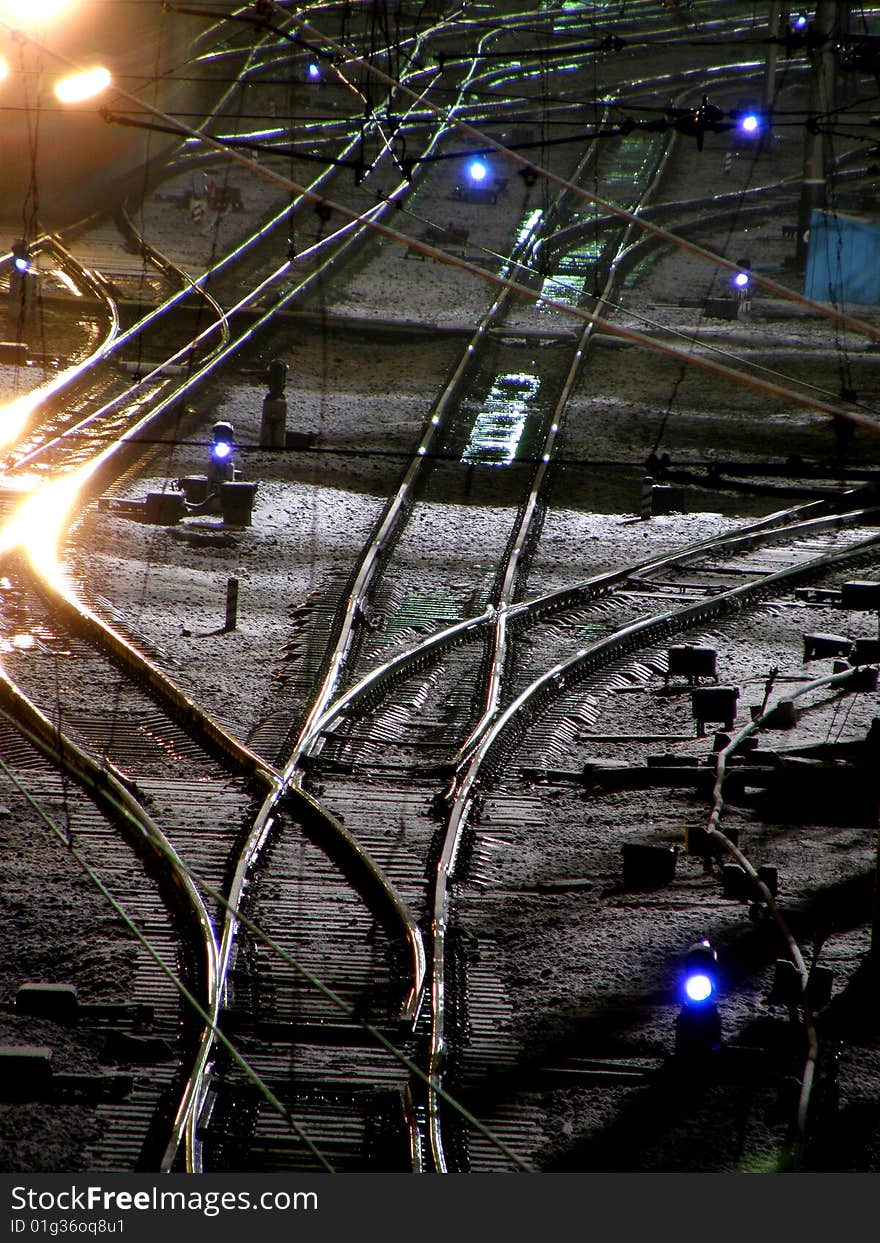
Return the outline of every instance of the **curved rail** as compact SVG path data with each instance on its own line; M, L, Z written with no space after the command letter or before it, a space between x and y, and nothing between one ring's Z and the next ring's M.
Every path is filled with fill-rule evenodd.
M216 966L221 996L236 926L233 910L239 906L248 874L266 839L279 798L290 799L294 810L342 857L346 871L358 878L359 889L372 893L375 902L386 910L386 918L401 929L402 938L409 947L412 981L403 1005L402 1018L414 1023L424 985L425 957L419 928L387 878L339 822L302 791L286 789L282 778L274 769L205 714L156 665L135 649L124 637L56 583L49 583L34 576L34 587L69 624L110 655L118 665L139 682L189 735L231 767L267 790L267 796L238 861L229 895ZM194 1138L199 1104L206 1088L202 1081L215 1037L215 1025L209 1025L204 1032L195 1068L187 1083L174 1126L176 1141L186 1132L189 1168L199 1167L198 1148ZM171 1169L177 1146L167 1149L165 1169Z
M0 670L0 702L8 719L53 764L77 782L138 847L146 848L153 859L167 870L173 894L193 927L193 940L197 942L202 963L201 1005L208 1022L195 1049L191 1051L192 1068L187 1076L187 1084L165 1145L161 1169L169 1168L195 1104L194 1081L203 1068L206 1055L206 1036L217 1024L220 1000L217 939L213 921L187 869L169 841L129 789L124 779L106 760L97 760L63 733Z
M874 535L843 551L826 555L763 576L759 579L718 594L709 599L629 624L614 634L578 651L537 678L501 712L472 755L458 786L449 819L449 830L441 862L444 875L451 879L464 832L470 820L477 796L477 782L486 782L500 763L499 751L510 748L525 733L528 719L538 714L546 704L578 680L648 642L725 613L733 613L766 594L771 587L815 576L849 561L856 561L867 553L874 554L880 544L880 535ZM803 1091L809 1093L811 1063L808 1059ZM445 1053L445 1043L437 1050L440 1066ZM445 910L441 913L445 929L447 914Z

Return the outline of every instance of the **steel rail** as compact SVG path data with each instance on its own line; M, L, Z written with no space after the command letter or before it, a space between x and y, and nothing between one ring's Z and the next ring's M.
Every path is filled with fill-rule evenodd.
M187 726L207 723L207 718L200 719L192 703L178 692L156 668L141 660L127 643L80 606L76 613L76 621L81 627L85 622L89 631L102 630L102 638L112 649L116 658L133 667L138 677L145 677L153 693L161 692L160 697L170 698L172 713ZM200 1166L200 1149L195 1138L195 1127L202 1076L213 1041L213 1028L208 1028L200 1050L198 1063L188 1083L176 1120L176 1139L178 1144L182 1130L186 1131L189 1169ZM280 790L282 784L259 760L222 731L218 734L212 723L207 724L211 743L218 743L228 759L243 760L252 774ZM420 979L424 971L424 956L417 930L408 914L403 914L401 919L411 944L415 966L413 991L420 991ZM338 823L333 822L340 840L360 855L359 849ZM169 1167L174 1158L177 1144L172 1141L165 1159ZM388 900L392 908L399 905L396 896L386 882ZM239 886L238 893L233 889L233 897L239 897L243 881L239 866L234 883ZM225 964L228 960L228 937L230 926L228 920L224 932ZM158 314L146 316L142 328ZM256 833L259 839L263 826L259 820ZM67 603L66 597L58 597L58 603ZM134 333L130 331L123 340L128 340ZM286 212L279 215L279 220L286 216ZM215 265L214 271L225 264Z
M644 346L657 352L690 362L695 366L808 408L841 417L876 431L879 426L865 415L841 405L820 402L791 389L752 377L703 357L691 355L552 299L541 299L547 306L584 321L591 320L611 334ZM231 159L261 176L326 206L349 220L363 222L363 215L321 196L287 177L274 173L236 151L187 126L138 99L138 104L182 132L198 138L207 146L224 152ZM505 286L534 302L538 297L533 290L521 284L498 277L475 264L455 257L436 247L413 239L375 220L369 220L368 226L380 234L489 282ZM584 192L544 169L531 165L503 146L486 137L483 141L516 159L531 171L535 171L558 184L567 185L583 198ZM643 221L642 226L694 254L702 249ZM715 265L738 271L737 265L709 251L702 254ZM880 331L858 321L843 317L856 330L880 338ZM810 307L827 318L840 319L840 314L819 303L809 303ZM782 296L792 298L802 304L809 301L780 286L775 286ZM628 213L596 198L612 213L626 217ZM386 78L381 72L346 54L347 58ZM0 17L0 28L16 29ZM27 40L50 53L38 40ZM136 99L117 87L122 97ZM441 109L437 109L439 116L448 115Z
M497 715L508 661L507 622L517 571L536 515L547 464L551 459L558 430L563 426L566 406L594 326L588 323L579 337L566 380L551 417L549 431L541 452L526 505L520 515L512 543L508 546L506 563L499 587L490 605L494 609L491 658L487 678L483 712L452 760L453 775L444 799L454 808L457 787L471 755ZM445 1059L444 946L448 919L449 887L454 867L455 849L441 855L432 919L434 951L431 964L434 978L431 1039L432 1061L439 1079ZM631 224L618 244L616 254L608 261L605 288L596 300L595 310L607 303L622 278L618 262L634 229ZM445 1172L439 1105L433 1098L429 1112L438 1168ZM657 187L675 142L674 134L665 146L659 165L634 210L641 211L647 198Z
M244 845L237 858L229 889L224 898L225 913L218 952L218 971L224 993L234 944L242 919L241 907L249 880L270 837L283 801L313 829L319 828L337 849L340 845L348 858L348 868L361 876L358 887L361 892L371 890L388 914L402 930L404 940L408 945L411 964L411 981L400 1010L400 1020L414 1026L424 986L425 954L420 931L408 908L377 864L335 817L302 790L288 785L278 775L260 808ZM215 1031L207 1031L197 1082L187 1086L192 1096L192 1123L195 1132L210 1090L210 1055L215 1036ZM416 1121L415 1114L406 1114L411 1152L419 1149L418 1136L411 1131ZM188 1150L188 1168L200 1173L199 1149L193 1144Z
M319 722L335 694L355 641L356 621L364 599L379 572L380 561L397 537L400 525L410 509L415 485L425 470L429 456L445 431L452 408L475 364L477 352L510 294L502 288L481 318L461 356L453 374L442 392L432 404L417 448L403 477L360 555L347 590L333 648L327 659L323 679L285 767L285 779L299 787L302 783L302 761L321 747ZM467 84L467 78L459 87L459 99Z
M458 771L497 711L508 658L507 623L520 568L535 525L539 520L539 501L546 484L557 442L563 435L567 405L583 364L588 346L596 329L593 323L584 324L574 342L568 371L547 423L547 429L525 503L521 508L505 556L505 562L492 603L496 611L492 652L482 714L452 760L453 768ZM594 311L608 305L622 279L622 274L617 267L617 259L634 227L628 225L624 237L616 243L616 253L599 264L606 272L604 287L594 300ZM673 133L665 145L649 182L644 189L634 210L641 211L645 203L657 189L676 143L677 135ZM599 159L594 143L569 180L576 181L581 177L590 158ZM563 191L554 207L564 198L567 192ZM533 249L540 249L543 244L539 241Z
M229 319L256 299L273 282L289 272L290 263L285 264L224 312L204 287L234 261L246 257L250 251L282 224L289 224L293 213L309 200L303 193L292 205L286 206L254 233L196 278L186 274L186 283L181 289L149 312L123 333L116 332L103 350L96 353L88 364L104 361L153 323L166 316L191 290L202 293L218 310L223 333L219 358L226 358L225 346L229 345L227 328ZM192 351L217 331L217 325L213 324L152 369L134 385L57 437L16 461L13 468L20 469L33 464L46 452L55 448L68 437L79 435L127 400L136 396L141 385L160 378L167 369L185 360L192 366ZM350 234L347 240L348 248L366 236L368 224L380 220L398 207L401 198L411 187L405 179L361 220L356 220L323 240L321 247ZM282 309L295 297L304 296L348 251L340 250L320 268L302 280L295 290L276 304L275 311ZM317 191L326 180L334 175L334 169L329 167L309 184L309 191ZM439 123L425 150L429 153L444 135L445 126ZM352 140L343 151L355 149L360 138ZM234 342L236 348L247 341L249 333ZM82 369L70 377L71 381L80 377ZM200 370L197 380L205 373Z
M299 769L307 747L297 747L283 774L281 787L270 792L260 811L244 855L236 872L235 883L241 890L252 863L266 839L275 815L277 805L281 797L293 796L303 806L332 826L336 834L345 834L352 848L358 848L353 838L346 834L338 820L316 804L302 788L302 775ZM407 931L414 968L412 985L404 1003L403 1016L414 1025L421 1007L426 973L426 959L420 931L406 908L400 904L400 913ZM338 675L351 641L357 604L364 589L359 583L356 575L354 589L349 593L348 605L336 649L324 682L325 694L329 698L336 686ZM423 453L416 453L393 510L373 540L377 555L397 519L397 514L404 509L410 481L421 472ZM436 405L423 442L425 454L438 432L444 405L451 401L451 390L447 402ZM235 931L234 921L224 931L221 949L221 963L227 964ZM463 358L458 381L452 381L456 389L472 363L472 350L467 350ZM414 1135L411 1140L411 1151L420 1151L419 1139ZM368 568L364 574L364 581L371 577L372 571ZM307 724L300 737L307 736ZM414 1112L408 1116L414 1120L418 1116ZM433 141L440 141L440 130Z
M356 620L379 568L379 558L386 556L399 525L407 514L416 480L422 472L424 459L443 430L452 404L471 372L476 355L489 329L496 325L510 301L510 289L502 288L480 321L446 388L432 407L431 417L410 466L361 557L346 597L339 638L331 655L327 672L285 769L285 778L301 789L303 779L302 766L307 757L315 754L323 744L324 718L353 646ZM516 247L506 262L504 272L517 272L522 260L533 248L548 218L558 211L566 194L564 189L546 216L531 226L527 234L518 238ZM438 1108L434 1086L434 1052L430 1056L428 1099L429 1132L435 1168L444 1173L446 1165L437 1125ZM432 1031L435 1026L438 1003L442 1009L442 989L439 993L436 984L438 969L442 972L443 950L442 927L439 938L436 918L432 923ZM589 151L580 163L583 169L594 156ZM496 629L504 623L496 610L494 617Z
M198 292L218 309L225 343L228 338L228 312L223 312L216 300L204 287L234 262L247 256L251 249L289 219L291 208L289 204L245 240L196 277L186 274L180 289L148 312L123 332L119 331L118 314L114 300L109 300L113 318L112 329L100 347L82 364L59 377L45 388L44 401L56 395L82 376L89 367L109 359L154 323L162 319L191 292ZM110 299L105 284L98 275L82 267L65 247L59 235L48 235L38 243L52 249L72 265L83 281L91 284L97 296L104 300ZM139 388L135 384L86 420L80 421L70 433L80 432L94 420L135 395ZM168 358L162 366L167 366L186 356L193 347L218 329L213 325ZM334 173L331 168L316 177L309 188L317 189ZM14 464L18 468L31 464L42 451L42 447ZM160 375L162 367L157 367L151 375ZM53 439L51 446L59 442Z
M496 752L504 745L510 748L525 731L525 717L537 715L544 704L566 690L577 680L649 641L722 613L738 611L754 598L765 595L770 587L820 573L846 561L858 559L867 552L874 553L880 541L880 535L874 535L845 551L824 556L772 573L703 601L629 624L616 633L580 650L533 681L499 714L474 751L458 784L449 818L449 830L444 846L441 864L445 877L451 882L463 836L474 810L479 782L484 788L491 769L500 762ZM448 924L448 909L438 912L443 934ZM437 1051L440 1069L445 1058L447 1045L443 1044Z
M217 316L221 338L221 345L229 341L230 329L227 315L222 306L209 290L196 284L192 277L182 266L171 259L145 238L133 221L124 203L118 212L127 234L138 247L142 255L147 258L164 274L173 276L180 284L187 285L190 289L204 300Z
M101 341L84 359L66 368L51 379L40 384L32 392L20 395L3 405L3 413L7 415L20 408L29 419L41 403L59 395L81 378L88 369L100 362L113 347L120 336L118 308L105 282L76 262L58 239L49 235L43 235L34 245L38 253L43 250L50 251L66 267L73 270L81 283L91 288L96 298L105 310L108 322ZM41 395L35 400L34 393Z
M278 803L281 797L291 797L311 816L313 823L321 819L329 828L334 838L360 866L362 873L370 877L403 928L413 966L411 987L403 1005L403 1017L413 1023L417 1017L424 986L425 956L420 932L416 923L382 872L343 828L338 820L316 804L303 790L287 786L286 779L273 780L235 869L229 900L233 909L239 905L249 875L267 839L275 818ZM303 280L297 290L284 296L253 327L222 351L223 358L246 342L262 324L270 322L274 314L321 277L323 269ZM237 916L227 907L220 949L220 975L225 979L238 924ZM202 1074L193 1089L194 1101L190 1116L194 1128L208 1091L208 1075ZM288 270L289 262L250 293L239 305L252 300L273 280ZM388 200L374 210L377 215L391 210L403 187L402 183ZM188 1145L188 1163L192 1169L199 1161L199 1149L191 1141ZM212 1030L206 1036L202 1061L206 1069L214 1034ZM416 1138L411 1138L411 1150L419 1148ZM216 358L207 370L213 371L220 359ZM431 142L438 141L442 132L439 128ZM203 367L196 378L202 379L207 369ZM363 225L355 230L358 237L363 235ZM287 219L287 209L275 219Z
M102 645L110 648L117 659L148 685L152 692L162 691L160 698L189 733L203 741L209 740L216 748L218 741L229 762L238 760L250 776L270 786L269 798L261 809L237 865L228 901L234 908L239 905L247 877L267 839L279 797L293 798L301 813L309 814L314 822L320 818L347 848L364 875L371 876L380 898L404 928L414 963L413 983L404 1004L402 1017L414 1023L424 975L424 953L418 928L382 873L338 822L301 790L285 788L282 779L247 749L208 720L206 733L197 727L199 714L190 701L158 670L109 627L76 605L72 617L75 624L86 619L89 635L94 641L96 629ZM199 1109L207 1089L201 1071L192 1077L202 1083L188 1082L180 1117L182 1127L189 1125L187 1147L189 1168L199 1168L198 1148L194 1137ZM235 916L225 921L218 957L218 975L224 980L235 932ZM211 1027L205 1032L204 1046L199 1055L199 1066L206 1068L216 1032ZM69 602L65 596L53 593L49 599L67 611ZM736 538L736 544L754 540L753 535ZM478 625L480 618L465 626ZM816 523L804 524L811 529Z
M821 574L849 561L856 561L871 553L880 542L880 535L873 535L844 549L757 577L752 581L717 593L705 599L628 624L619 631L577 651L574 655L544 673L525 689L506 707L482 742L467 771L471 774L518 716L521 729L524 709L536 709L541 695L549 690L554 694L630 651L651 641L719 615L737 611L768 593L772 588Z
M722 210L742 204L749 210L755 201L783 193L801 185L802 174L792 174L773 181L712 196L689 199L665 200L645 209L642 217L673 216L682 212L704 211L709 204ZM598 227L604 227L616 217L600 215L586 220L580 220L560 230L551 239L551 250L563 249ZM868 146L867 151L860 151L855 154L849 153L838 158L834 163L837 173L837 181L861 181L874 176L867 166L841 173L849 158L862 158L874 148Z
M333 265L346 257L349 248L366 235L367 222L351 221L311 249L317 251L335 241L345 238L345 245L268 308L257 323L231 341L227 339L208 359L194 365L191 358L194 348L217 331L217 324L212 324L141 378L138 383L117 396L64 432L16 461L11 469L21 469L34 463L45 453L74 438L118 407L124 401L137 395L140 387L152 380L161 378L166 369L186 359L195 367L184 386L165 385L174 401L205 381L221 362L241 348L280 311L318 285ZM286 208L259 231L199 277L190 279L191 288L200 290L203 283L223 269L233 259L242 257L273 228L289 217L290 208ZM223 311L225 322L254 303L273 285L289 273L291 264L290 259ZM117 348L161 316L168 313L188 291L182 289L117 338L114 344ZM155 410L140 419L117 444L134 441L169 407L169 400L160 400ZM367 221L378 219L396 208L400 197L408 188L408 183L402 181L386 198L367 213ZM96 354L95 361L102 361L106 355Z
M745 548L787 537L789 532L808 533L814 521L816 530L858 519L863 510L808 519L800 516L808 511L827 508L824 502L813 502L773 514L747 527L692 543L673 553L660 554L616 570L608 571L573 585L509 606L508 621L521 628L538 622L548 615L579 607L644 574L739 545ZM427 665L444 651L475 638L494 621L495 610L490 605L479 615L459 621L405 648L351 686L330 705L318 723L324 733L355 707L365 708L379 699L386 689ZM798 523L786 525L793 514L799 517Z
M652 571L721 551L731 551L808 535L819 530L856 523L864 517L865 510L810 518L782 527L776 525L781 518L788 517L792 511L765 519L744 532L712 538L675 553L649 559L645 562L599 576L577 588L567 588L554 597L545 597L516 607L516 616L521 625L527 619L539 619L562 601L566 606L594 595L606 594L613 586L634 580ZM474 636L494 620L494 610L490 608L479 617L458 623L399 655L386 665L368 675L332 705L319 724L325 732L333 722L363 700L371 700L392 681L400 680L441 650ZM453 875L462 824L456 823L457 795L447 796L453 798L450 835L445 845L438 869L437 897L433 913L432 998L432 1054L430 1083L440 1086L447 1046L443 1023L444 1003L442 981L443 948L448 921L448 888ZM436 1167L441 1173L446 1168L439 1119L439 1106L435 1100L429 1116L432 1123L432 1147ZM469 768L458 775L459 787L469 784ZM798 508L795 513L822 507L817 502Z
M162 671L115 630L59 584L34 575L33 586L69 624L110 655L119 666L145 686L164 710L192 737L233 768L269 791L236 866L229 900L237 907L244 890L247 874L265 842L276 803L282 793L292 799L293 806L315 829L319 824L347 859L347 866L360 877L359 889L371 889L395 923L401 927L403 939L409 946L413 977L409 992L403 1004L403 1017L415 1022L416 1000L421 994L424 974L424 951L418 926L382 871L339 822L302 791L285 790L283 779L273 768L204 713ZM187 1083L180 1114L181 1127L187 1130L188 1164L196 1169L200 1161L194 1130L206 1087L201 1081L215 1037L215 1026L209 1026L204 1032L197 1070ZM217 957L217 971L223 989L236 926L227 909Z
M489 135L456 118L452 121L456 128L525 169L536 172L554 184L572 189L579 197L628 222L690 253L701 260L731 272L741 270L736 263L708 249L686 240L581 187L576 188L566 179L534 163ZM753 273L752 278L755 284L799 305L806 307L824 318L830 318L874 339L880 339L880 329L864 321L809 298L758 273ZM336 54L386 83L392 83L393 79L364 59L354 56L343 47L296 15L292 20L294 25L312 38L320 38ZM760 62L735 66L744 73L764 68ZM443 110L428 104L431 110L441 114ZM265 1L274 8L278 7L274 0ZM402 90L411 94L405 86Z
M333 1168L288 1109L277 1097L266 1082L224 1034L218 1024L217 1015L207 1009L179 975L174 972L102 881L96 871L68 838L53 822L9 769L0 762L5 772L45 822L49 825L143 947L190 1008L221 1043L251 1082L328 1172L333 1172ZM82 782L95 800L101 794L115 818L125 823L132 819L139 824L144 814L133 815L104 778L107 770L100 765L94 789L85 768L75 764L68 769L63 747L58 754L58 765ZM170 1172L181 1137L181 1130L186 1126L187 1136L197 1141L191 1122L179 1112L175 1119L172 1138L165 1150L160 1172ZM36 749L42 751L44 744L50 748L59 738L57 730L49 723L52 738L47 742L33 733L29 726L0 707L0 711ZM172 877L179 882L182 876L223 904L223 896L194 874L180 858L175 857ZM192 1115L193 1104L188 1111Z
M196 886L171 843L134 795L122 774L106 759L97 759L66 735L0 669L0 701L8 718L46 758L77 782L113 822L138 846L145 846L153 857L168 868L173 891L195 929L203 976L200 987L203 1008L214 1026L218 1020L220 997L217 938L214 923ZM187 1086L176 1112L164 1150L161 1169L169 1168L195 1105L193 1082L203 1068L206 1055L204 1037L210 1026L204 1029L192 1057L192 1066L187 1075ZM194 1133L191 1142L198 1145Z
M491 603L494 613L492 624L491 651L483 697L483 711L451 761L453 775L444 798L451 809L455 807L456 789L469 758L500 710L502 691L510 657L507 622L520 569L535 524L539 521L540 501L558 438L562 436L568 402L595 328L592 323L585 324L576 340L565 380L547 422L547 430L525 504L521 508L505 554L505 563ZM441 1083L446 1061L445 945L449 916L450 890L456 854L454 826L449 821L437 869L432 914L432 1025L430 1039L431 1082ZM594 301L594 311L606 305L623 278L615 262L635 226L628 225L623 238L615 244L615 254L603 264L606 273L604 288ZM448 1172L443 1142L440 1100L433 1090L429 1097L429 1115L435 1164L440 1172ZM677 141L673 133L663 148L649 183L645 186L634 209L639 212L657 189ZM595 154L595 145L568 180L577 183L591 154Z
M38 252L44 251L54 255L67 270L69 276L72 272L81 285L91 289L96 297L103 306L107 315L108 324L100 350L105 348L115 340L120 331L119 315L117 302L104 278L98 273L93 272L78 262L75 257L64 245L62 240L56 234L45 234L38 239L35 245Z
M576 340L565 380L548 418L546 431L525 502L520 508L490 603L493 612L489 662L485 677L482 712L451 761L453 776L445 798L454 807L454 792L460 772L498 712L509 659L507 624L509 611L527 545L539 516L539 503L558 438L563 426L568 401L595 325L585 324ZM432 910L432 1000L430 1044L431 1085L428 1110L435 1168L442 1173L449 1172L443 1139L440 1099L433 1087L441 1085L446 1061L446 932L449 921L450 885L454 867L454 853L447 852L448 823L436 871ZM595 310L602 306L613 290L617 279L613 262L609 265L604 289L595 302ZM651 181L642 194L641 203L655 189L673 144L669 142ZM594 142L569 180L576 183L591 159L598 159ZM562 192L552 207L556 210L568 191Z

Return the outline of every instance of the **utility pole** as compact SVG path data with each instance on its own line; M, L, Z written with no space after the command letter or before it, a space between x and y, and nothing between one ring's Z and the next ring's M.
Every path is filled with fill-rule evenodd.
M762 102L765 117L773 106L775 96L775 87L778 44L774 41L780 36L780 3L776 0L770 0L768 16L768 46Z
M829 124L829 114L834 107L837 62L830 37L840 10L848 7L831 0L820 0L816 7L816 15L808 34L811 65L808 127L805 141L804 168L798 219L796 257L801 261L806 260L811 213L815 210L824 208L826 200L826 145L820 127Z

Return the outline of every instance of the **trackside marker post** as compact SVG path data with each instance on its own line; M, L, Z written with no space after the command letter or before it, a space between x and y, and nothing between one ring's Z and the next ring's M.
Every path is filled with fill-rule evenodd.
M226 608L225 631L236 630L239 592L239 579L236 577L231 577L227 580L226 595Z

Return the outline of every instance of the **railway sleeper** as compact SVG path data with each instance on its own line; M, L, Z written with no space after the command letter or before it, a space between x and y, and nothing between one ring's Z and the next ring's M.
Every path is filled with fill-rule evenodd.
M376 1038L360 1023L291 1021L276 1019L256 1019L244 1008L228 1007L221 1012L220 1025L226 1033L250 1036L257 1040L278 1043L355 1047L366 1046L372 1048L376 1047ZM391 1041L398 1041L403 1035L411 1034L412 1025L402 1019L398 1022L370 1023L374 1028Z
M371 1085L352 1090L350 1083L325 1080L311 1082L306 1090L286 1082L269 1083L273 1091L337 1171L412 1172L412 1158L407 1138L405 1087L378 1089ZM301 1164L312 1170L314 1160L285 1118L265 1107L258 1093L249 1085L241 1085L218 1101L209 1123L200 1129L209 1168L287 1172Z
M12 1002L0 1004L0 1011L67 1024L81 1023L90 1027L124 1026L136 1032L147 1032L154 1023L154 1011L151 1005L144 1003L80 1003L75 985L57 982L29 981L20 985Z
M586 761L581 773L571 772L550 776L548 771L548 780L580 781L586 789L618 790L663 787L681 787L694 789L697 794L708 797L712 792L716 778L714 764L695 765L687 763L631 765L625 761ZM770 780L774 769L760 765L748 765L728 772L725 782L725 791L728 798L742 797L747 788L766 785Z
M740 763L727 771L724 784L726 800L753 806L758 813L771 820L806 823L826 823L871 826L876 816L876 779L874 767L867 763L847 763L753 752L749 760L740 756ZM582 773L531 770L544 781L574 782L580 779L587 790L612 791L653 788L691 788L702 797L711 797L716 776L713 766L634 764L610 761L587 761ZM698 844L688 848L688 853L706 853Z

